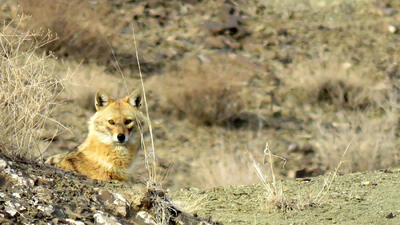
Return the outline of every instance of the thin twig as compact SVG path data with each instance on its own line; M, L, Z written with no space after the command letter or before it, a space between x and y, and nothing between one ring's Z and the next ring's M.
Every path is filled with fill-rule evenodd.
M138 50L136 42L135 31L134 26L132 25L134 44L139 73L142 87L143 97L144 102L145 106L147 119L148 123L150 136L151 142L151 152L152 162L153 166L149 172L149 177L152 184L157 184L156 177L156 169L155 152L154 141L152 129L151 120L150 120L148 107L145 89L144 85L143 78L141 71L140 63L138 54ZM145 155L145 160L147 160L148 154Z

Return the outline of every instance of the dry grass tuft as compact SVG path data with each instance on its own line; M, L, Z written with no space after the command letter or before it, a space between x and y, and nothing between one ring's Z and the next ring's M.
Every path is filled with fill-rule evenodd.
M161 103L162 111L175 113L179 116L184 116L197 123L208 125L223 125L230 119L238 115L243 109L245 102L243 95L241 95L241 87L246 84L243 80L243 75L231 68L231 64L226 62L202 62L198 59L194 58L183 61L178 71L169 74L159 81L160 82L158 90L164 99Z
M195 178L194 182L195 186L198 186L202 188L207 188L232 185L248 185L255 184L259 182L258 178L253 169L251 160L248 153L242 149L235 149L235 146L231 143L225 143L221 141L214 146L214 148L209 150L209 154L203 153L205 155L193 160L192 167L191 176Z
M337 59L333 57L328 57L317 63L314 61L307 61L298 64L287 74L281 76L284 83L285 91L288 98L294 98L295 102L300 104L309 103L314 104L327 103L336 106L336 108L363 109L370 105L376 105L388 96L388 89L384 79L373 73L371 68L367 68L353 67L353 65L347 62L341 62Z
M254 159L253 165L260 180L266 191L266 200L268 205L271 205L283 211L286 211L292 208L292 204L287 199L283 191L283 185L281 181L277 179L274 170L274 161L272 153L267 142L265 146L264 153L264 164L269 164L269 173L262 172L264 171Z
M41 129L43 129L46 123L52 120L50 116L55 106L55 101L62 88L60 81L54 74L54 61L50 60L51 56L40 55L36 55L35 52L44 42L36 42L37 34L30 32L22 33L18 32L14 22L2 27L0 31L0 111L2 117L0 120L0 152L12 158L20 158L31 160L40 156L43 151L40 140L42 137Z
M58 38L54 41L43 46L48 50L54 52L59 56L75 56L86 61L94 59L98 62L104 63L112 57L112 50L111 45L116 37L121 25L120 21L109 14L110 8L106 6L106 2L97 2L73 0L72 1L54 0L34 1L36 0L21 0L22 13L32 16L27 22L28 29L43 30L48 30Z
M348 112L340 112L336 113L336 117L331 120L323 119L315 121L316 130L314 132L315 139L311 141L317 150L317 158L321 164L330 169L334 168L340 162L343 151L350 142L352 146L344 158L344 163L342 167L343 172L350 172L381 169L398 165L400 154L398 150L397 130L398 118L398 111L391 107L385 110L379 117L372 113Z

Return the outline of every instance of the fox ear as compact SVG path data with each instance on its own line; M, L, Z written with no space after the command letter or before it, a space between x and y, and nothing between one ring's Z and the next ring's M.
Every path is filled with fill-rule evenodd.
M112 100L109 96L104 90L100 89L99 89L96 94L95 101L95 107L97 111L98 111L104 108L109 105L109 104Z
M138 88L134 90L127 98L127 102L131 105L137 108L140 108L142 101L142 93L140 89Z

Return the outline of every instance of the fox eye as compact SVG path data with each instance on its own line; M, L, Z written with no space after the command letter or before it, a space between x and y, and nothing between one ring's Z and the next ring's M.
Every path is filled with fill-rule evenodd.
M129 120L125 120L124 124L125 122L125 126L126 125L130 124L132 121L133 120L127 119Z
M115 124L114 120L108 120L108 123L111 125L115 125Z

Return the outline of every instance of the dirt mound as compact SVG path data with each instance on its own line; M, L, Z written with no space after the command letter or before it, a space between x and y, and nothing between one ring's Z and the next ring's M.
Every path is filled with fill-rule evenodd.
M268 204L267 191L263 185L241 186L231 186L214 188L206 190L190 189L170 194L178 205L202 217L210 217L225 224L400 224L400 210L398 202L400 195L399 191L400 185L400 170L386 170L382 171L349 174L336 177L329 190L321 192L323 186L326 181L326 177L319 177L287 181L282 184L286 202L295 207L322 195L326 196L317 204L309 204L303 209L294 209L283 212Z

